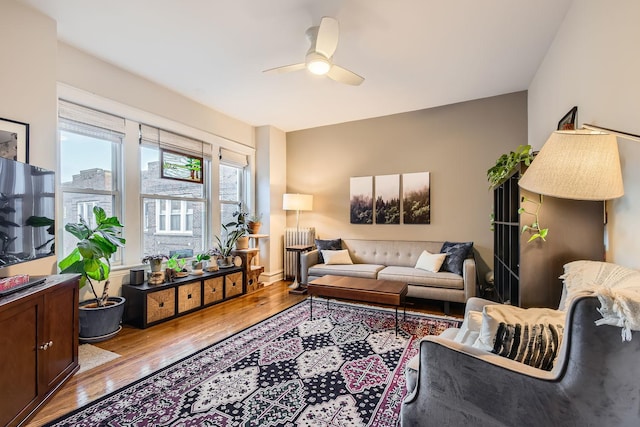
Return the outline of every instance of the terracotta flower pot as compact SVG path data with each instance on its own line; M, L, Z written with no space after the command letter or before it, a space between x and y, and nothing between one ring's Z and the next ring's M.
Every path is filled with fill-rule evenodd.
M238 238L236 242L236 249L240 250L245 249L247 249L249 245L248 240L250 239L246 236L241 236L243 237Z
M256 222L250 221L247 223L248 231L251 234L258 234L262 223L260 222Z

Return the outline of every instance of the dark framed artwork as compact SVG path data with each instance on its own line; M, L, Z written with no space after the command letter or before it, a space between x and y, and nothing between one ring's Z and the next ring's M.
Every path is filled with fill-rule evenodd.
M557 130L575 130L577 125L577 111L578 107L574 106L558 123Z
M417 173L407 173L402 175L403 196L403 224L430 224L430 172L419 172Z
M400 224L400 174L388 175L375 176L375 220L376 224Z
M170 179L203 184L203 173L203 157L195 156L164 149L161 149L161 178L166 179Z
M19 161L27 164L29 160L29 124L8 119L0 118L0 156L6 158Z
M355 224L373 224L373 176L368 176L364 177L350 177L350 223Z

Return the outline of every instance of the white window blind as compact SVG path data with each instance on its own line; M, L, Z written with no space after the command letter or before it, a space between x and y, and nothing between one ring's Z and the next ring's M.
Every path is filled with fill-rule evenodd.
M227 164L242 168L248 166L248 159L246 155L235 152L224 148L220 148L219 155L219 159L223 162Z
M85 129L87 125L91 126L115 133L121 136L125 134L125 119L111 114L106 113L86 107L67 101L59 99L58 116L69 126L73 125L70 122L81 124Z
M207 143L150 126L142 124L140 126L140 142L147 142L158 146L161 148L195 156L211 158L211 146Z

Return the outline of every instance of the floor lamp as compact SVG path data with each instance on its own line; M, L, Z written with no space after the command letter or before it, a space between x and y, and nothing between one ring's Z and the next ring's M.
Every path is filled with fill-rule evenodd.
M313 204L313 196L306 194L294 194L288 193L283 195L283 210L290 211L296 211L296 235L299 234L299 223L300 211L308 211L312 210ZM300 273L300 261L301 253L308 250L313 246L307 245L296 245L285 248L287 251L296 252L296 270L294 282L289 286L293 291L301 288L299 279Z

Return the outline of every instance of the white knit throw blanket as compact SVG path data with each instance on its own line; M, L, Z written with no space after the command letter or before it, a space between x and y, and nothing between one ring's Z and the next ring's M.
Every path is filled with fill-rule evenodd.
M603 317L596 321L597 325L609 325L621 327L622 341L630 341L632 337L631 331L640 331L640 272L611 263L591 261L575 261L564 266L565 274L559 278L564 280L567 293L564 307L568 307L573 299L579 295L587 292L598 297L601 306L598 310Z

